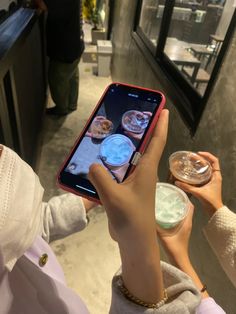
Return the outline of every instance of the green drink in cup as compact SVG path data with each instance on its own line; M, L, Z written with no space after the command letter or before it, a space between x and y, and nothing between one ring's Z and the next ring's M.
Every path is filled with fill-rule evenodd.
M155 214L156 221L162 228L167 229L172 228L176 226L182 222L185 218L188 212L189 208L189 201L188 197L185 192L173 185L166 183L158 182L156 186Z

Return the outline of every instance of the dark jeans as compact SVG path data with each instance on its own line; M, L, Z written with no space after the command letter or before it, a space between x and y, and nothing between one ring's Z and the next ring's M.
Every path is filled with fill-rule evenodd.
M58 113L64 113L68 112L77 108L78 95L79 89L79 68L78 70L79 59L77 59L72 63L64 63L52 60L49 61L48 77L51 96L56 106Z

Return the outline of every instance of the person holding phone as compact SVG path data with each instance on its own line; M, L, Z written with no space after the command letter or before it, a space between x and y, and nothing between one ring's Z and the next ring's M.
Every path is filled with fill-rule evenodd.
M64 275L48 243L51 240L60 238L82 229L87 225L86 212L95 204L72 194L66 194L52 198L47 204L42 202L43 189L33 170L12 151L3 145L0 151L0 284L1 314L25 314L58 313L83 314L88 313L87 307L80 298L66 285ZM161 114L159 121L146 151L135 170L123 183L119 184L114 181L103 167L95 164L90 167L89 178L98 190L101 199L105 206L108 217L110 233L113 239L118 242L122 264L120 272L114 276L112 284L112 299L110 313L114 314L135 313L147 313L147 307L149 313L193 313L200 302L200 293L188 275L170 265L160 262L159 249L156 240L156 231L154 210L155 198L155 189L158 165L167 137L168 113L165 109Z
M203 231L204 231L205 236L213 250L226 274L236 288L236 214L230 210L227 206L225 206L222 200L222 179L220 165L218 158L208 152L199 152L198 154L207 159L212 164L213 174L211 180L206 185L199 187L192 186L182 182L176 181L175 184L186 192L191 194L199 200L202 205L203 209L210 218Z
M167 110L163 110L157 128L147 149L133 173L122 184L117 184L104 169L101 165L92 165L90 170L89 177L95 187L106 210L108 217L110 232L113 239L118 242L121 256L122 266L122 284L125 288L124 293L127 297L135 303L140 305L145 303L148 306L161 305L160 310L162 309L164 313L169 313L225 314L224 310L210 297L199 277L193 267L189 258L188 249L188 244L191 231L193 210L192 204L188 215L183 224L170 231L158 228L155 221L155 193L159 160L160 160L167 135ZM189 297L186 292L180 292L179 300L173 287L167 287L166 275L169 271L179 276L177 268L181 270L191 278L201 295L201 301L199 305L192 308L187 301ZM156 240L156 228L172 263L176 266L169 270L170 265L160 261L159 250ZM161 292L165 291L167 296L173 300L169 304ZM125 307L123 307L123 313L125 313ZM175 303L178 299L179 304Z
M43 12L47 12L46 32L47 48L47 54L49 58L48 80L52 99L56 106L48 109L46 114L62 116L67 114L77 109L78 96L79 90L79 74L78 65L82 54L84 50L84 36L82 28L82 0L33 0L37 8L39 13Z
M99 202L99 196L95 188L88 179L89 167L94 163L98 163L104 166L110 173L113 178L120 183L132 172L140 157L143 153L148 142L162 110L165 105L165 96L159 91L123 83L117 82L113 82L107 87L102 95L88 121L78 138L74 146L62 166L57 177L58 185L63 189Z

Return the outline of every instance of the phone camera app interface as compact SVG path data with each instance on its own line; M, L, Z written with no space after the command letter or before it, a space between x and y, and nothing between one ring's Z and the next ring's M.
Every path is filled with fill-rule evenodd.
M93 119L87 128L83 137L65 169L66 172L83 178L87 178L89 168L92 163L98 163L104 166L111 174L117 182L122 182L130 164L133 154L139 146L142 139L151 121L153 114L157 109L160 103L158 96L154 97L150 97L150 93L137 90L130 92L127 87L113 85L108 91L105 96Z

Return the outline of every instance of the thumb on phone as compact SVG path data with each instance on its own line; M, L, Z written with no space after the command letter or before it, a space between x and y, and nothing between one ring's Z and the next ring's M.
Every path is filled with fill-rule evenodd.
M96 189L102 202L104 198L109 199L114 192L114 188L115 189L117 184L113 179L111 175L104 167L99 164L92 164L89 169L88 179L89 177L89 179Z

